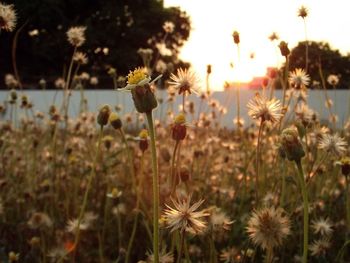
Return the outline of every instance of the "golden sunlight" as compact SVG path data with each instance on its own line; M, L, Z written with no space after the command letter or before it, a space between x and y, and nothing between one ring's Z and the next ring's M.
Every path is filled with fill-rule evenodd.
M212 64L212 73L210 83L213 90L222 90L225 82L250 82L252 78L265 75L267 67L273 67L280 66L283 60L277 47L278 43L283 40L289 43L289 47L293 48L300 41L305 41L304 24L302 20L297 14L298 8L303 5L308 8L309 14L307 18L308 34L308 40L327 41L334 47L345 53L349 51L350 39L340 32L345 25L349 24L350 20L346 13L350 3L343 0L334 0L331 6L328 1L305 0L289 1L270 0L262 1L251 0L247 1L232 1L222 0L212 1L190 0L165 0L165 6L178 6L189 14L192 24L192 30L190 38L181 51L181 58L190 62L201 79L205 81L206 69L207 64ZM240 55L238 54L237 47L233 41L232 35L233 31L238 31L240 35ZM269 37L274 31L279 36L279 40L270 42ZM330 14L337 14L330 19Z

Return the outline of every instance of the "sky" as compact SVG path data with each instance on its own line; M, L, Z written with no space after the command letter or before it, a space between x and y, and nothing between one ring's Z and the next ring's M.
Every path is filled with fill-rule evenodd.
M234 82L249 82L253 77L266 75L266 67L280 65L283 59L277 46L281 40L287 41L290 49L296 46L299 41L305 41L304 23L302 18L298 17L298 10L303 4L309 11L306 21L306 31L308 40L329 42L332 48L338 49L344 54L350 53L350 38L349 34L350 18L349 13L350 1L346 0L288 0L217 0L213 1L207 0L164 0L165 6L178 6L190 16L192 28L190 37L182 49L179 57L191 63L194 70L201 80L205 79L207 65L212 64L212 71L210 83L212 88L216 90L221 90L225 81ZM238 31L240 35L240 53L234 45L232 35L233 31ZM280 38L278 41L272 42L267 38L275 31ZM254 59L250 57L254 52Z

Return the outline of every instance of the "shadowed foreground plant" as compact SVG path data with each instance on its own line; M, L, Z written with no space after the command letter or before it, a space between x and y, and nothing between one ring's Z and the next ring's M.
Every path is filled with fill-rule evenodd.
M128 74L127 81L127 86L120 90L126 90L131 92L134 103L136 110L140 113L145 113L147 118L148 125L150 137L151 147L152 163L153 179L152 177L153 185L153 248L154 262L157 263L159 262L159 192L159 183L158 166L157 159L156 142L155 129L153 121L153 110L158 106L157 100L153 91L151 85L161 77L161 75L156 78L152 81L150 77L146 75L145 69L138 68Z
M307 186L306 188L305 178L301 162L301 160L305 155L303 147L301 143L297 129L295 127L291 127L283 130L280 139L280 146L279 150L282 157L287 157L289 161L294 161L296 165L298 172L297 176L299 183L303 200L304 211L303 220L303 230L304 234L303 249L303 255L302 262L307 263L308 251L309 214L309 208Z

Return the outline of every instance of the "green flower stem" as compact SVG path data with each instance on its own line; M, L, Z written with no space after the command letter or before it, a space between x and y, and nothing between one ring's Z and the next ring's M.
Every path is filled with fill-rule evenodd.
M256 189L255 193L256 197L256 204L258 204L259 188L259 177L260 159L260 155L261 139L264 122L264 121L262 118L261 120L258 135L257 149L256 152L256 176L255 180L256 184Z
M65 127L67 130L68 124L68 110L69 100L69 96L68 92L70 87L71 76L74 62L74 57L77 50L77 47L75 47L73 53L68 71L64 89L64 96L63 101L64 113Z
M153 121L152 111L146 113L148 124L150 136L151 146L152 161L153 181L153 247L154 259L154 263L159 263L159 221L158 223L159 215L159 186L158 169L157 154L156 145L155 130L154 126Z
M240 128L240 123L241 125L240 116L240 82L239 82L236 89L237 105L237 129L239 132ZM238 43L237 46L237 51L238 57L238 61L240 61L240 47Z
M265 261L266 263L270 263L273 262L273 249L274 248L271 247L267 248Z
M304 219L303 226L304 237L303 244L303 254L302 263L307 263L308 249L308 241L309 221L309 212L308 195L304 177L303 169L301 163L300 159L299 161L295 161L298 169L298 178L300 185L302 194L304 210L304 216L303 214Z
M126 139L125 133L124 132L122 128L120 128L119 131L121 135L123 143L125 144L126 149L127 153L127 157L129 164L131 173L132 185L133 190L136 191L137 189L136 190L135 172L134 167L133 160L130 148Z
M335 130L335 122L333 122L334 118L334 115L329 104L327 103L330 101L327 90L325 80L323 73L321 62L320 60L318 63L319 74L321 79L322 86L323 88L326 101L326 107L328 108L330 116L333 123L333 124Z
M180 263L181 263L181 260L183 252L184 241L185 231L179 231L180 239L180 243L178 245L179 251L178 249L177 261L175 262Z
M346 190L345 188L346 192L346 215L347 229L350 229L350 177L349 179L347 175L346 180ZM346 233L347 237L349 234L350 233Z
M286 186L286 167L285 162L281 160L282 179L282 185L280 201L280 205L283 209L285 205Z
M308 72L309 55L308 49L309 49L308 45L308 41L307 30L306 21L304 17L303 19L304 25L305 41L305 71Z
M172 196L175 193L176 189L176 180L177 174L175 172L175 166L176 154L179 144L179 142L181 141L177 140L173 151L171 167L170 186Z
M138 220L140 212L139 210L141 194L141 188L143 184L142 184L141 180L139 181L138 186L137 192L136 209L136 214L131 234L128 245L126 255L125 263L128 263L130 260L131 249L135 238L137 228ZM142 154L141 159L140 170L140 174L139 175L141 179L143 177L143 168L144 154Z
M280 131L282 127L283 120L287 112L288 106L286 110L285 108L286 98L286 93L288 86L288 81L289 63L289 59L287 55L285 58L286 61L285 64L284 81L282 82L283 90L282 107L282 116L280 120L279 127L278 131L279 130Z

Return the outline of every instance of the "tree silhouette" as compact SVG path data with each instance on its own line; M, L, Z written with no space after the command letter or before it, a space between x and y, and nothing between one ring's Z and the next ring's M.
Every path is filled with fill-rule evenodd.
M19 18L17 29L22 25L28 22L19 35L17 50L17 62L20 74L23 80L29 82L35 82L43 77L51 77L51 80L61 75L72 54L72 48L66 40L66 30L72 26L87 26L86 37L87 41L80 50L86 52L89 58L89 64L82 69L100 76L106 76L108 67L115 67L119 75L126 75L129 70L142 65L142 60L137 53L138 48L151 48L154 52L154 57L160 58L166 62L172 62L174 68L189 65L177 59L180 48L189 37L190 29L190 21L186 13L177 8L164 8L162 1L151 0L23 0L6 1L14 4ZM1 33L0 38L1 47L0 52L0 75L12 72L11 53L13 34ZM171 21L175 26L174 32L168 35L164 43L171 52L170 56L159 55L155 44L163 41L165 32L162 27L165 21ZM32 37L28 34L34 30L38 30L38 34ZM102 52L104 47L108 49L108 55Z
M320 82L319 67L319 63L321 63L323 74L325 78L331 74L337 75L340 77L340 81L338 87L344 89L349 87L350 83L350 55L343 56L337 49L332 49L329 44L325 42L308 41L309 50L309 59L308 74L310 75L311 79ZM294 70L296 68L305 68L305 42L299 42L297 46L291 50L290 59L290 70ZM327 82L328 88L332 88L331 87Z

